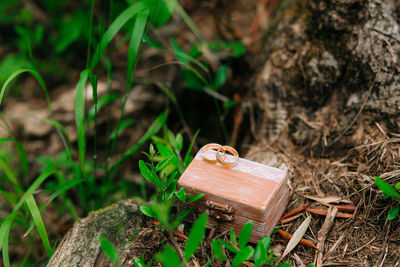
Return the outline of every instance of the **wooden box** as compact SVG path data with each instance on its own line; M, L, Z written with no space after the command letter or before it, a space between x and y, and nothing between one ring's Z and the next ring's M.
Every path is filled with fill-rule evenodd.
M193 203L192 207L196 209L200 212L206 212L209 214L208 227L217 227L217 231L228 231L233 227L238 235L244 223L250 220L253 221L253 230L250 241L254 243L263 237L271 234L285 209L288 201L288 196L287 175L285 171L241 158L239 158L236 165L230 168L220 165L222 164L207 162L199 151L178 181L178 186L185 188L186 192L192 194L205 193L205 196L198 201ZM217 152L213 150L209 150L204 153L209 157L215 157ZM227 160L233 160L234 157L226 154ZM195 218L189 216L189 221Z

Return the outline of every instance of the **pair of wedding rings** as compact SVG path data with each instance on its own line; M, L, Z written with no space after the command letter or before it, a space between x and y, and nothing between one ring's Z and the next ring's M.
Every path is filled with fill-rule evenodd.
M200 153L203 160L212 163L219 163L223 166L228 167L234 167L238 162L239 158L239 154L233 147L225 145L223 146L219 144L213 143L204 146L200 149ZM205 156L205 152L209 150L216 150L215 158L210 158ZM233 161L229 160L230 161L226 160L227 151L228 152L233 155L234 158Z

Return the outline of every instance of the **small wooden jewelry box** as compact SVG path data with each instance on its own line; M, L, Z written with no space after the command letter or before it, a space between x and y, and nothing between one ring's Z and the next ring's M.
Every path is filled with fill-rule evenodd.
M283 213L287 205L289 193L287 183L287 173L285 171L241 158L237 155L237 162L235 166L231 167L226 167L217 162L210 162L209 158L216 158L217 152L210 149L209 150L198 153L182 175L178 181L178 186L185 188L186 192L193 194L204 193L206 196L190 205L200 212L206 212L209 214L208 227L217 227L217 231L228 231L233 227L238 234L243 226L247 221L253 221L253 230L250 241L254 243L263 237L271 234ZM235 161L235 157L224 153L224 158L229 162ZM195 218L189 218L190 221Z

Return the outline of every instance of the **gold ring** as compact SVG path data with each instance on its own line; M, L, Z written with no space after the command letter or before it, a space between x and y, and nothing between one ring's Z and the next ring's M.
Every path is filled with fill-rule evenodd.
M228 167L234 167L238 162L239 158L239 154L233 147L225 145L226 146L222 146L217 150L216 157L217 161L222 165ZM226 152L230 152L234 157L234 161L227 161L225 160ZM223 158L221 158L220 153L222 153L223 151Z
M213 163L217 163L218 162L217 158L213 159L212 159L205 157L204 152L208 150L213 149L218 151L221 153L223 153L223 158L225 158L225 151L222 147L222 145L214 143L210 143L210 144L205 145L200 149L200 153L203 160L207 162ZM219 156L218 154L220 153L217 153L218 157Z

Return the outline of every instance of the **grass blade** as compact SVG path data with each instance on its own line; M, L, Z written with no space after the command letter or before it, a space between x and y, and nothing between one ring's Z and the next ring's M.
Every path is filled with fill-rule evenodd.
M50 118L51 119L44 119L40 120L51 125L57 129L58 129L58 133L65 148L65 150L69 159L71 159L71 157L70 153L71 149L69 144L71 143L69 139L69 136L65 128L62 124L55 120Z
M119 94L111 93L106 95L105 95L98 100L97 107L97 112L105 106L110 103L116 100L120 99L121 96ZM89 125L93 120L95 116L96 110L95 106L92 106L89 111L88 113L87 120L87 128Z
M28 165L27 156L26 152L21 143L12 138L1 138L0 140L0 144L2 144L6 142L14 142L19 152L19 154L23 170L24 175L27 176L28 172Z
M164 112L160 115L159 115L147 131L134 146L124 153L120 159L115 162L111 168L111 172L113 171L122 163L128 158L134 154L144 143L160 130L163 125L165 124L167 118L168 112Z
M30 69L20 69L11 74L7 79L3 85L0 92L0 106L2 103L2 101L4 97L5 92L10 83L15 79L21 74L27 72L34 76L42 88L45 94L46 100L50 113L52 113L52 110L49 96L47 88L44 81L40 75L36 70Z
M185 256L185 259L188 260L194 253L197 249L201 242L205 232L207 220L207 216L208 217L206 213L203 213L195 222L192 227L189 234L187 243L186 244L184 252Z
M110 135L109 138L111 140L116 139L121 132L126 128L135 123L135 120L133 119L128 119L121 121L113 131Z
M117 251L111 242L103 236L99 236L99 240L101 247L102 250L113 263L117 263L119 259L119 256Z
M0 157L0 166L3 170L4 171L6 180L13 185L16 192L22 194L23 190L21 186L19 184L15 174L12 169L7 162L3 157Z
M85 104L84 93L89 71L87 69L83 71L82 70L79 81L76 86L75 101L75 121L77 130L78 140L78 147L80 167L82 173L84 172L85 150L85 130L84 126L85 110Z
M135 3L126 9L115 19L107 30L104 34L93 55L94 55L91 61L90 65L90 69L94 69L94 68L104 53L106 48L116 34L126 23L128 21L135 15L142 11L144 7L141 3Z
M39 235L40 236L45 249L48 256L51 257L53 251L52 251L45 226L44 225L42 218L35 200L34 199L32 195L28 195L25 200L35 224L38 231Z
M10 266L9 258L8 253L8 237L11 225L11 224L15 218L18 210L23 204L27 198L28 197L33 194L34 191L54 172L44 172L35 180L15 206L11 214L5 219L1 225L0 230L0 250L4 249L3 250L2 252L3 256L3 262L5 267Z
M138 13L136 17L134 26L132 30L131 38L128 52L127 67L127 87L126 85L127 92L129 92L132 82L133 73L138 61L139 57L139 49L142 42L144 38L145 30L149 14L148 10Z
M12 223L15 217L15 213L13 213L7 217L3 222L1 225L0 230L0 250L2 250L3 260L4 267L8 267L10 266L10 262L8 252L8 241L9 233L11 226Z

